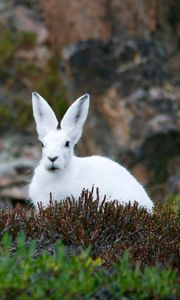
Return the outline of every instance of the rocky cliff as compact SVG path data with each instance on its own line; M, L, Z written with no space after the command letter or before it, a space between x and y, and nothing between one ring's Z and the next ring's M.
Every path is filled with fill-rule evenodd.
M10 204L12 199L18 200L25 199L25 193L21 187L26 183L38 158L40 150L36 144L34 125L32 120L30 92L37 89L61 116L67 107L67 103L71 103L75 98L86 92L91 93L91 109L82 140L76 150L81 155L97 153L110 156L130 168L143 184L147 186L152 197L156 200L164 200L170 192L176 193L180 190L179 176L180 155L179 157L180 141L179 110L180 106L179 69L180 65L179 44L180 27L179 20L179 4L175 1L161 1L153 0L149 1L137 0L119 1L113 0L89 1L85 0L77 1L72 0L24 1L9 0L1 1L0 8L1 12L0 23L0 64L1 68L0 75L1 84L0 91L0 128L2 135L0 139L0 196L3 204Z

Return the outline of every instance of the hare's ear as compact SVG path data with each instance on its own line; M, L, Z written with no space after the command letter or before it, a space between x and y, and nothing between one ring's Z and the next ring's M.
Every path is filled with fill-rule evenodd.
M82 129L87 117L89 106L89 94L85 94L76 100L69 108L63 118L61 122L61 128L67 132L69 137L73 144L76 144L81 136L82 132Z
M49 105L38 93L34 92L32 94L32 101L34 120L35 118L37 132L40 140L46 135L49 131L54 130L57 128L58 122L56 117L53 111Z

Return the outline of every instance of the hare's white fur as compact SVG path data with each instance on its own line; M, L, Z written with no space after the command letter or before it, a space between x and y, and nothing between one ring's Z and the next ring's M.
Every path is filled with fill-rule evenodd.
M93 185L99 188L99 193L103 200L105 194L107 200L117 200L123 203L133 202L136 201L141 206L145 207L150 210L153 208L153 203L140 183L121 165L107 158L101 156L79 157L75 156L73 150L74 146L78 141L81 136L84 123L87 117L89 106L89 95L85 94L74 102L67 111L60 124L62 128L57 130L58 122L53 111L45 100L38 94L34 92L32 100L33 104L33 112L36 123L36 126L39 138L43 145L43 149L42 158L39 165L35 170L29 189L29 196L36 208L37 203L41 201L46 206L49 202L51 192L53 200L61 200L72 195L78 198L84 188L91 190Z

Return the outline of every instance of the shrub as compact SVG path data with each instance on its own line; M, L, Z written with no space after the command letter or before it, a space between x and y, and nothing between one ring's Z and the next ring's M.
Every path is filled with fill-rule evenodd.
M27 239L37 239L38 251L37 255L44 249L50 252L54 251L54 244L56 240L61 240L70 253L78 253L83 249L90 247L90 254L93 259L100 257L104 266L109 267L122 256L125 250L129 251L131 263L134 264L138 263L143 268L148 265L151 266L157 266L160 268L173 268L179 271L179 227L180 223L179 212L173 210L167 207L155 209L154 214L149 214L144 208L138 208L137 203L133 206L128 205L123 206L115 202L109 203L103 202L100 205L98 191L96 199L92 199L92 192L83 191L82 196L77 200L70 198L60 203L51 203L47 209L43 209L40 204L39 215L32 210L18 209L4 210L0 211L0 227L1 237L5 232L9 232L14 240L15 240L19 231L23 230Z
M139 266L131 267L128 252L125 252L121 259L114 264L113 268L109 271L101 266L101 259L98 258L94 260L89 256L89 251L83 251L77 255L68 255L63 245L59 242L55 244L55 252L53 256L45 252L41 253L35 260L33 257L36 246L34 241L26 243L24 234L19 234L16 239L16 252L12 254L11 241L9 234L3 235L0 257L0 299L4 300L13 299L35 299L48 299L57 300L62 299L66 300L75 299L87 300L94 299L114 299L132 299L136 300L147 299L177 299L178 285L177 287L176 273L171 270L159 270L153 267L145 267L143 272Z

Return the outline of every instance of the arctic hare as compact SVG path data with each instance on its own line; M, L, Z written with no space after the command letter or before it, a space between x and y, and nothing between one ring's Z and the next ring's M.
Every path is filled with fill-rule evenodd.
M29 197L37 209L37 203L41 201L46 206L49 202L51 192L53 200L61 200L72 195L78 198L84 188L91 190L93 185L99 188L100 196L106 195L106 200L117 200L122 203L135 202L151 211L153 207L153 203L140 183L121 165L107 158L100 156L80 157L74 156L74 146L81 137L83 126L87 117L89 106L89 95L86 94L77 99L68 109L60 123L60 129L58 129L58 121L53 111L46 101L37 93L33 91L32 98L33 112L36 124L37 133L43 147L42 154L42 158L39 165L36 167L32 181L29 187Z

